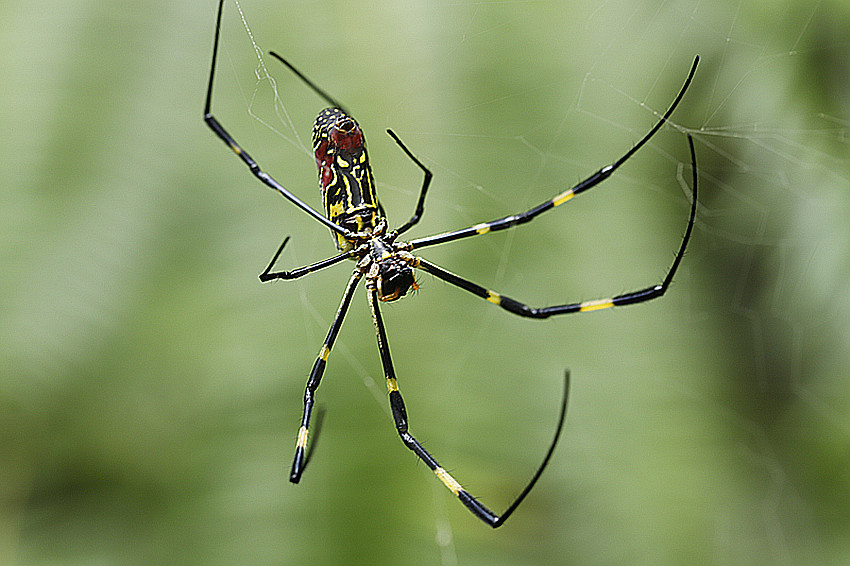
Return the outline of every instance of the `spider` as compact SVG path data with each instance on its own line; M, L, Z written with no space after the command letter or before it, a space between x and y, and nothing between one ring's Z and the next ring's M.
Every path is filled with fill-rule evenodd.
M510 228L530 221L606 180L653 136L669 118L692 81L699 59L695 57L686 80L666 112L650 130L622 156L565 191L526 211L460 229L406 241L398 241L399 237L419 222L423 214L426 195L432 179L432 172L412 153L392 130L386 131L405 154L424 174L415 209L409 220L396 229L388 229L387 218L377 198L363 133L359 125L344 107L275 52L269 52L329 105L316 118L312 139L319 175L324 214L307 204L269 175L243 150L212 114L211 104L224 0L219 0L211 65L204 109L204 121L213 131L248 167L253 175L305 212L330 229L339 253L329 258L289 271L271 271L290 238L285 238L259 277L261 281L292 280L350 259L356 263L328 333L310 373L305 390L302 416L289 478L292 483L298 483L306 466L308 434L316 392L333 346L358 284L364 278L395 427L403 442L474 515L495 529L503 524L531 491L549 462L563 429L569 388L569 372L565 373L563 396L556 431L542 462L524 489L501 515L497 515L474 497L433 458L408 430L408 418L393 366L379 303L398 300L417 286L413 270L419 269L519 316L541 319L556 315L586 312L648 301L662 296L668 288L685 252L694 226L697 198L697 170L693 139L688 135L693 178L693 192L688 223L673 262L662 282L642 289L603 299L536 308L492 291L413 254L414 250Z

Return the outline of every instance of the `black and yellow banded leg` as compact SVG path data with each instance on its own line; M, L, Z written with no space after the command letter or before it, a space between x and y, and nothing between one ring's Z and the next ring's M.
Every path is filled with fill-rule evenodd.
M487 289L473 282L448 271L437 265L418 257L413 260L413 266L421 269L447 282L495 304L516 315L533 318L547 318L551 316L581 312L587 312L649 301L663 295L671 283L686 250L694 226L697 201L697 171L695 151L692 137L688 135L693 174L692 183L692 199L688 224L673 262L663 281L659 284L608 298L537 308Z
M263 272L259 275L259 279L264 282L276 279L289 280L295 279L336 264L346 259L353 258L358 255L356 249L349 250L338 255L294 270L274 272L270 271L276 262L290 238L287 235Z
M361 270L356 269L351 276L339 307L320 352L313 366L306 386L304 398L304 407L296 444L296 449L289 478L292 483L298 483L305 467L305 460L310 420L314 402L314 394L319 385L330 353L349 306L354 292L362 276Z
M669 118L681 100L693 79L699 60L698 55L694 60L685 82L676 97L667 110L649 131L623 155L612 163L600 169L575 185L552 198L526 211L469 227L461 229L412 240L408 244L408 250L412 250L506 229L529 222L541 214L569 201L574 197L596 186L608 178L635 153L651 139Z
M377 335L378 344L387 384L389 400L395 425L404 444L419 457L445 486L477 517L495 529L503 524L524 499L535 485L551 458L561 433L565 418L569 387L569 373L565 373L564 392L556 432L543 461L530 481L519 495L502 515L497 515L466 491L459 482L452 477L408 431L408 419L403 399L399 390L386 336L385 329L379 308L377 294L374 289L369 289L368 294L370 307Z

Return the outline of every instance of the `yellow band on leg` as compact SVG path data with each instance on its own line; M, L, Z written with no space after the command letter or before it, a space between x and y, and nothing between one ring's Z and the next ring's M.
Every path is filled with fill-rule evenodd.
M437 467L434 472L439 479L456 495L463 489L461 485L447 472L441 467Z
M615 305L611 299L601 299L603 300L588 301L581 304L579 309L581 312L585 312L609 308L613 307Z
M308 437L308 429L303 426L299 429L297 442L296 447L299 448L306 448L307 441Z

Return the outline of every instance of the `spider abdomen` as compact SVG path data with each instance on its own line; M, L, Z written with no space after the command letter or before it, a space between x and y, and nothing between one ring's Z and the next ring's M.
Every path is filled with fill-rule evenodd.
M330 221L353 232L361 233L373 230L381 217L375 193L374 182L363 133L356 121L340 108L327 108L320 113L316 119L313 131L313 149L319 173L319 179L325 213ZM349 251L355 244L338 233L333 233L339 251Z

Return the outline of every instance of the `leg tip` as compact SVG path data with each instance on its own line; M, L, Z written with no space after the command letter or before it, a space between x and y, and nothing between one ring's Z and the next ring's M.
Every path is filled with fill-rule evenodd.
M293 461L289 478L290 483L298 484L304 469L305 453L304 449L299 446L296 450L295 456Z

